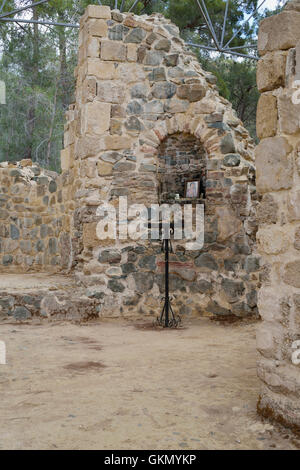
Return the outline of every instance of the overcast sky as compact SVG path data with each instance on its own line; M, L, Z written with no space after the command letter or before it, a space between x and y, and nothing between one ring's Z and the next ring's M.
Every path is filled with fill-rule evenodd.
M266 0L266 1L263 6L262 8L275 9L277 7L278 1L279 0ZM282 1L281 0L281 4L286 2Z

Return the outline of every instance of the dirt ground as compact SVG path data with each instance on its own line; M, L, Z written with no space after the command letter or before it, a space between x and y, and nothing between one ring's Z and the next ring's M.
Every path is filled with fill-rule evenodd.
M137 328L134 324L125 321L90 323L82 326L67 323L15 324L0 324L0 339L6 342L8 363L0 366L0 449L149 449L153 450L168 449L296 449L300 444L290 432L262 421L256 414L256 403L259 392L259 384L256 375L255 324L223 326L203 319L185 322L185 328L177 330L154 330Z

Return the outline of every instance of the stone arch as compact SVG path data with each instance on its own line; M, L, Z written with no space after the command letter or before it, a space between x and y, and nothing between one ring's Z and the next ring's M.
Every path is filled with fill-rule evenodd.
M165 138L160 144L158 148L157 163L158 167L157 172L157 177L159 182L158 193L158 197L159 203L169 200L173 201L175 198L183 200L185 196L187 182L191 180L196 180L198 185L198 193L197 198L205 199L205 188L207 164L207 153L201 141L191 134L183 133L175 133Z
M221 131L217 128L221 125L218 121L210 123L205 121L205 114L201 114L191 119L191 115L182 113L168 118L164 121L159 121L153 129L154 134L158 137L158 141L153 141L154 150L152 154L157 156L157 152L161 144L170 137L176 135L189 135L195 137L204 148L206 156L206 170L211 171L218 170L220 166L225 164L223 170L231 166L235 167L239 166L245 169L246 175L252 166L246 162L237 154L228 153L224 154L224 141L226 140L231 150L234 151L234 140L229 128L229 132ZM214 180L214 175L211 175L210 182L212 184ZM209 123L215 125L215 127L209 127ZM215 175L218 179L221 175ZM209 199L209 190L207 196Z
M222 145L224 149L224 138L225 132L219 132L222 127L222 118L219 122L220 116L215 116L215 122L206 122L205 118L208 114L202 114L192 115L194 107L190 113L178 113L171 117L168 117L164 120L159 120L150 133L148 131L147 136L151 140L151 145L155 150L163 140L169 136L176 133L185 133L193 135L202 142L208 155L208 158L212 158L217 153L224 157L224 153L231 153L229 152L222 152ZM224 130L229 131L226 135L232 137L232 142L231 149L234 149L232 133L229 127L224 126ZM203 100L201 100L195 104L200 103L204 106ZM141 133L141 137L143 137L144 133Z
M181 305L180 310L181 314L192 313L228 316L235 315L243 317L250 314L257 314L255 282L249 278L255 277L254 272L258 270L259 264L258 258L252 254L253 247L246 232L247 219L250 215L246 207L249 202L249 185L230 185L226 176L226 167L222 166L227 154L222 153L222 142L224 138L224 133L208 126L204 119L204 114L191 121L190 116L181 114L157 123L152 131L159 139L152 138L152 154L156 156L162 143L171 136L178 135L190 135L198 139L205 147L210 189L208 187L205 244L204 249L197 253L184 253L184 249L180 243L176 244L174 259L175 268L171 268L171 285L173 292L186 301L192 296L196 302L190 302L190 306ZM219 184L222 192L222 198L215 197L214 183ZM161 293L163 293L163 286L162 279L158 279ZM214 252L219 253L224 250L224 256L215 256ZM241 167L248 171L249 167L245 162ZM248 282L243 282L248 277ZM231 258L229 253L232 249Z

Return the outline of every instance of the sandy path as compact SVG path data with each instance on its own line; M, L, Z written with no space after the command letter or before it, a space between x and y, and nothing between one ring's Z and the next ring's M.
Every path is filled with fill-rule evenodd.
M68 324L0 325L0 340L7 341L8 365L0 365L0 449L270 449L293 449L298 443L290 433L261 422L256 413L256 405L259 389L255 368L255 325L221 326L202 319L185 325L185 329L174 331L157 331L141 330L126 321L94 323L82 326Z

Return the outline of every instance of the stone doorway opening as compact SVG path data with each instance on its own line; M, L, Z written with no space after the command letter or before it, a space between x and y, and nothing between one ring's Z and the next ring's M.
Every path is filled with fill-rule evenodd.
M176 201L186 199L185 191L187 182L192 180L199 181L199 194L198 198L205 199L206 166L207 156L205 149L200 140L191 134L181 133L177 133L167 137L160 145L158 151L158 179L159 183L158 188L158 195L159 203Z
M192 250L187 249L187 239L173 240L173 252L170 262L170 280L171 290L175 297L180 315L194 314L226 319L257 315L255 279L258 268L258 259L252 255L252 245L247 228L248 211L247 206L250 196L250 186L252 182L252 171L247 171L248 178L234 185L234 177L238 176L240 169L235 161L236 155L227 155L222 159L215 159L215 153L208 150L206 139L185 131L178 130L164 136L157 148L157 183L158 203L180 205L183 213L185 204L191 204L193 208L193 227L195 231L195 209L197 204L204 204L204 243L202 249ZM186 186L189 181L199 181L199 194L195 197L187 197ZM163 293L163 283L158 282L160 292ZM219 134L221 138L224 132L220 130ZM238 162L242 167L240 156ZM214 127L218 127L218 123L214 123Z

